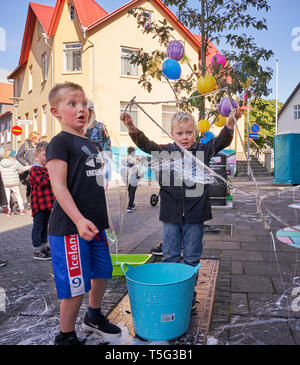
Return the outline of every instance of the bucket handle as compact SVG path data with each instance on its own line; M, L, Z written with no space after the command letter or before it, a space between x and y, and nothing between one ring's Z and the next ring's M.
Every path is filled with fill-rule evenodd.
M120 265L122 272L123 270L124 276L126 273L132 266L131 266L127 263L121 263ZM128 266L127 267L127 270L125 271L124 265Z

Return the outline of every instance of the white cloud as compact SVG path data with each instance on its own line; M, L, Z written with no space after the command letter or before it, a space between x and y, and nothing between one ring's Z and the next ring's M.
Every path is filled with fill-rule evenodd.
M7 77L7 76L10 72L7 70L0 67L0 82L8 82Z

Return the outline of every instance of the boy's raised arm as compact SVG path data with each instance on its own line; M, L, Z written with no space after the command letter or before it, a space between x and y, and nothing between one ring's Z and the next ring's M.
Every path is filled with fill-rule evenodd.
M66 162L58 159L53 159L47 162L47 167L51 183L52 189L57 201L61 207L77 227L79 236L88 241L92 240L98 232L97 227L90 221L85 218L78 209L67 187L67 168L68 166Z

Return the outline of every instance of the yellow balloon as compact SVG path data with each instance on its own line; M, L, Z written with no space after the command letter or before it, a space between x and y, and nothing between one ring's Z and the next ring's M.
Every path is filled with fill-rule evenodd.
M197 125L199 132L203 133L207 132L210 128L210 122L207 120L200 120Z
M248 89L252 84L253 83L251 78L247 77L246 81L242 83L242 86L246 89Z
M215 77L209 74L208 74L203 77L202 75L198 80L197 83L197 88L200 94L205 94L210 92L216 89L216 85L217 86Z
M151 74L151 73L155 72L159 69L161 68L162 60L161 61L160 57L156 56L152 58L151 66L150 67L147 71L147 73Z
M222 127L226 124L227 120L227 118L221 115L218 115L218 116L215 121L214 124L214 125L218 127Z

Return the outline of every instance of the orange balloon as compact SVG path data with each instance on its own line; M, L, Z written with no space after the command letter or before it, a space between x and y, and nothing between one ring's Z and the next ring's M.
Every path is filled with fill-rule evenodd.
M208 74L203 77L202 75L198 80L197 83L197 88L200 93L201 94L205 94L210 92L216 89L216 85L217 86L215 77L209 74Z
M207 132L210 128L210 122L207 120L200 120L197 125L199 132L203 133Z

